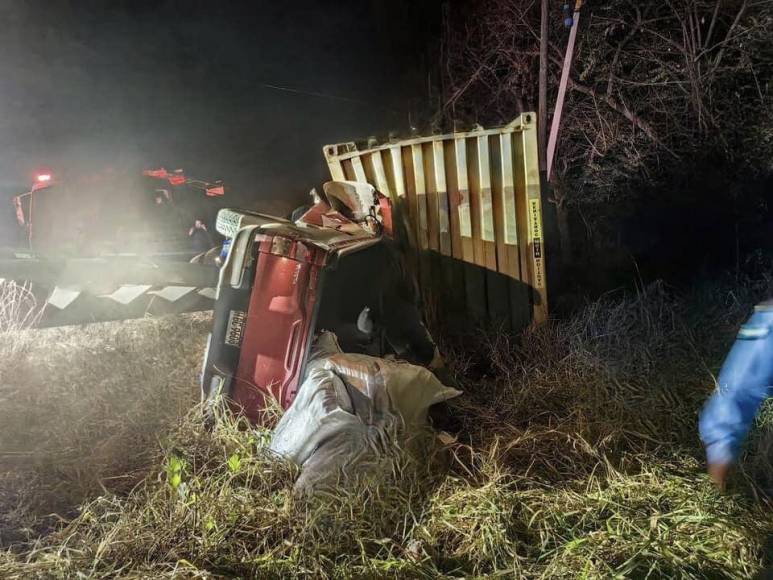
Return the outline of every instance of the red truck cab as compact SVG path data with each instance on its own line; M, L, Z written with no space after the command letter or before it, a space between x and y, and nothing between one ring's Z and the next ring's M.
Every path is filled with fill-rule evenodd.
M203 398L211 402L221 396L253 422L258 422L269 398L288 408L297 394L314 336L323 329L335 332L344 351L383 355L390 351L416 362L429 363L435 353L434 345L423 326L414 285L407 275L384 224L391 224L391 209L387 200L368 185L331 181L325 188L326 196L295 223L263 214L223 209L218 216L218 230L233 240L220 272L213 322L202 379Z

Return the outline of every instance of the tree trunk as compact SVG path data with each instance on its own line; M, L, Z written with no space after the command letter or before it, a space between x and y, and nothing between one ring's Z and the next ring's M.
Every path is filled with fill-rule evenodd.
M538 126L539 163L542 173L546 170L547 126L547 78L548 56L548 21L549 15L548 6L549 0L541 0L540 43L539 77L538 78L539 85Z
M569 221L569 208L565 202L559 200L556 204L557 227L559 235L562 265L566 266L572 264L573 252Z

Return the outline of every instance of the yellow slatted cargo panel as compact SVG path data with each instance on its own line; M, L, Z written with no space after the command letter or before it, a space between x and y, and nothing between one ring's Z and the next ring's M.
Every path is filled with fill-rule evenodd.
M477 266L519 282L527 287L533 322L541 322L547 318L547 303L544 246L535 113L524 113L507 126L489 129L478 128L470 131L393 141L380 145L359 146L352 142L325 146L323 150L333 179L367 181L406 210L417 249ZM427 280L426 272L420 279Z

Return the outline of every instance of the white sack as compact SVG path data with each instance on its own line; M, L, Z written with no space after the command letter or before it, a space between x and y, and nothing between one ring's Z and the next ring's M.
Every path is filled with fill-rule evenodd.
M342 353L333 333L323 333L317 340L302 384L295 400L279 422L273 434L270 449L301 466L301 475L296 483L296 490L307 493L327 483L335 484L341 475L359 475L378 468L394 451L405 447L411 439L423 433L428 423L427 412L430 406L460 395L460 391L446 387L428 369L403 362L355 354Z

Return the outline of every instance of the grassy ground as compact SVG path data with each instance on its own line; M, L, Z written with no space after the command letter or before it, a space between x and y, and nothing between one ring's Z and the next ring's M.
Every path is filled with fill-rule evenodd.
M14 384L15 397L5 397L1 427L3 450L12 442L28 455L10 471L23 472L20 504L34 526L48 500L67 508L86 498L72 522L17 552L0 553L0 577L183 577L366 577L679 578L749 578L769 564L773 521L766 493L772 489L773 408L764 413L726 495L715 492L704 473L696 428L697 412L713 386L712 375L753 299L771 289L764 282L733 293L714 288L680 298L658 285L631 297L613 296L589 305L571 319L532 330L518 343L492 331L444 345L466 395L453 402L448 421L457 433L455 442L438 443L427 458L399 457L380 481L346 481L335 495L300 500L291 494L294 469L266 453L267 430L245 430L226 420L211 435L202 429L195 410L179 423L174 418L193 403L192 389L206 324L199 319L184 318L52 331L40 345L38 333L3 359L0 384ZM159 436L164 440L163 454L157 454ZM147 474L130 493L126 489Z
M78 503L108 490L124 494L142 480L159 454L158 438L176 427L179 419L199 400L196 382L209 321L206 314L30 331L23 328L30 320L23 290L0 283L0 297L10 306L0 310L0 451L0 547L34 537L60 519L75 515Z

